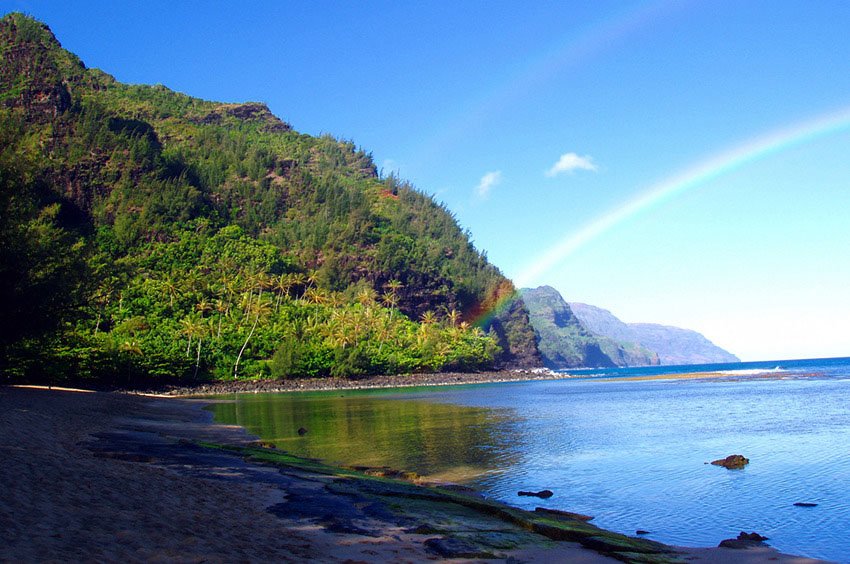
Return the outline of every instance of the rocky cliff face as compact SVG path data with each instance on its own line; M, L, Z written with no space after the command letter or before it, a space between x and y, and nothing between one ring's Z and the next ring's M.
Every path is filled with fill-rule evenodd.
M698 364L732 362L740 361L736 356L715 345L702 335L694 331L675 327L644 323L627 324L618 319L609 311L590 305L578 303L570 303L571 310L589 332L618 341L635 343L657 353L660 363L664 365Z
M548 285L537 288L521 290L522 298L529 311L529 317L538 341L538 346L544 365L551 368L602 367L646 365L658 364L657 355L635 344L618 342L614 339L594 334L585 327L556 290Z
M661 363L666 365L722 363L741 361L738 357L715 345L701 334L695 331L668 326L653 324L639 323L631 325L635 332L638 342L644 346L658 352Z

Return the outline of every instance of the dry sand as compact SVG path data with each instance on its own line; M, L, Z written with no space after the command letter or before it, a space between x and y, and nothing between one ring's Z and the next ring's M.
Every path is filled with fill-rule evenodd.
M425 549L423 542L434 535L413 534L377 518L361 525L381 533L372 535L332 532L314 519L300 517L288 497L313 492L317 501L334 503L333 496L314 477L282 472L266 466L250 464L233 455L198 453L179 439L206 440L222 443L247 443L251 438L238 428L210 424L209 414L200 410L198 402L103 393L0 387L0 544L0 562L105 561L229 562L233 561L416 562L439 559ZM542 542L538 548L503 551L512 561L593 563L614 561L570 543ZM771 562L802 563L816 561L780 555L772 550L691 549L684 557L691 562Z

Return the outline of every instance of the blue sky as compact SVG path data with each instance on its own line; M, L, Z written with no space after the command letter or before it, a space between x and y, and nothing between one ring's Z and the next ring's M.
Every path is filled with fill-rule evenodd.
M159 83L194 96L221 101L262 101L299 131L347 138L371 152L385 173L393 171L447 204L491 260L509 276L527 285L553 285L570 301L582 301L609 309L625 321L666 323L694 329L746 360L850 355L850 113L850 3L842 0L698 1L414 2L242 2L48 2L11 0L0 9L25 11L48 24L66 48L125 83ZM616 213L671 179L685 178L707 160L718 168L627 213ZM594 235L558 255L550 251L591 227ZM780 141L750 157L745 148L771 137ZM735 152L734 166L724 166L722 156Z

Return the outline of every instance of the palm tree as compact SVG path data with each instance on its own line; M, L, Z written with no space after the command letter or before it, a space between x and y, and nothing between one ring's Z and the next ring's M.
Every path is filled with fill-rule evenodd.
M387 290L382 297L382 303L390 309L390 317L394 313L394 309L398 302L398 290L404 286L400 281L393 279L386 283L384 286Z
M447 318L449 322L452 327L456 327L461 318L461 314L453 308L447 312Z
M196 304L195 309L196 311L200 312L201 316L204 317L206 313L212 310L213 308L212 304L208 303L204 297L202 300Z
M306 279L305 275L301 273L291 273L291 284L292 288L296 288L295 292L297 297L296 296L296 301L300 301L303 296L305 291Z
M356 297L357 301L365 308L368 308L375 303L376 297L376 293L374 289L370 287L361 288Z
M328 299L327 293L320 289L311 287L306 291L304 295L308 301L316 305L327 303Z
M285 273L278 276L275 282L275 288L278 294L275 307L275 311L278 311L280 307L281 301L284 295L288 295L289 290L292 286L293 282L292 277L289 273Z
M137 341L133 340L126 340L119 346L119 350L126 355L127 381L128 387L131 383L132 377L132 362L131 357L138 357L143 356L143 352Z
M384 286L388 291L394 294L397 294L399 290L404 286L399 280L394 279L387 282Z
M436 323L437 319L436 314L432 310L428 310L422 314L420 318L422 323L425 325L430 325Z
M338 308L345 303L345 299L343 295L339 292L333 292L333 291L329 293L328 300L329 304L334 308Z
M186 317L181 320L182 329L180 333L188 337L188 342L186 351L186 355L188 358L193 338L199 331L197 320L192 317Z
M170 306L173 310L174 304L174 300L177 296L179 292L176 284L174 279L170 276L167 276L161 283L166 293L168 294L170 302Z
M269 314L271 310L270 302L257 299L257 303L250 307L251 312L255 316L253 324L249 333L238 354L234 368L234 378L236 378L238 374L238 369L241 358L247 345L255 330L261 316L263 317Z
M218 315L218 326L216 339L221 337L221 330L222 322L223 318L227 315L229 309L228 305L225 301L221 299L217 299L215 302L215 308Z
M212 331L212 326L211 324L212 320L208 320L208 323L199 322L196 328L196 334L198 341L196 359L196 364L193 378L197 379L199 368L203 338L208 335L211 335Z
M137 341L133 340L127 340L119 345L119 350L130 355L137 356L141 356L143 353L140 346Z
M398 300L396 294L391 292L385 292L382 296L382 302L385 306L389 308L391 317L394 312L394 309L396 305Z

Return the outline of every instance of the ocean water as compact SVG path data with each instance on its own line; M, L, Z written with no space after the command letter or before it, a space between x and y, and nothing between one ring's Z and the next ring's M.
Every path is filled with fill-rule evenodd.
M594 515L596 525L631 535L638 529L650 531L649 538L676 545L712 546L743 531L755 531L770 538L768 543L786 552L850 563L850 358L693 366L574 371L564 380L408 389L287 394L249 394L234 396L234 402L211 406L218 421L239 424L290 452L339 464L382 466L415 471L432 478L467 483L500 500L529 509L540 506ZM744 470L729 470L706 463L731 454L744 454L751 462ZM517 496L517 491L551 489L555 495L547 500ZM816 507L797 507L796 502L817 503ZM298 427L308 428L307 435L297 435Z

